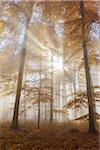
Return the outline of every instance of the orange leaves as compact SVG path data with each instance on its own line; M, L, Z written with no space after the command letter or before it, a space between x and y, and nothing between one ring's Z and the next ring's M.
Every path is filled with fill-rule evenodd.
M5 25L5 22L2 20L0 20L0 31L1 33Z

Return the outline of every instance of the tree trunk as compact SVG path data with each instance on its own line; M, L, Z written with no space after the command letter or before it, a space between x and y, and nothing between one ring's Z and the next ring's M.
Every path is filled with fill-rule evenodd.
M27 117L27 113L26 100L26 91L27 93L26 86L26 82L24 81L25 82L24 85L24 90L23 103L24 115L24 120L26 123ZM25 80L27 76L26 70L25 73Z
M78 118L77 117L77 113L76 104L76 67L74 63L73 70L73 90L74 94L73 92L74 96L75 105L74 109L75 107L75 111L74 114L75 112L74 119Z
M38 129L40 129L40 93L41 95L40 91L41 92L39 88L39 92L38 105ZM41 81L40 80L40 82L41 82Z
M82 1L80 1L80 12L82 19L82 35L83 39L82 40L82 44L84 56L84 60L85 68L86 78L87 92L88 103L89 115L89 132L95 133L96 131L94 117L94 107L93 109L94 105L94 101L93 103L94 100L92 96L91 84L91 80L89 68L88 58L88 54L85 38L85 30L84 15L84 2Z
M25 32L24 43L24 44L21 54L20 62L19 71L18 79L17 88L16 96L14 110L13 119L11 128L13 129L17 129L18 127L18 119L19 105L21 93L22 83L23 74L24 68L25 59L26 51L26 42L27 36Z
M53 120L53 51L51 51L51 94L50 107L50 121L52 124Z
M22 48L20 60L19 69L18 81L17 86L16 96L14 109L13 118L12 122L11 129L18 129L19 128L18 121L19 106L21 93L22 85L23 74L25 61L26 52L26 48L27 34L27 30L29 26L30 18L31 17L27 16L26 21L26 27L23 43L23 48Z
M40 66L39 67L40 71L39 76L40 74L40 80L39 91L38 104L38 129L40 129L40 106L41 94L41 83L42 85L41 76L41 54L40 57Z

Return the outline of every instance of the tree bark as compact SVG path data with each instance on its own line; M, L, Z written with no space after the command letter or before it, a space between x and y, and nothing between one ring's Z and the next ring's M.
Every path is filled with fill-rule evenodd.
M91 78L89 69L88 56L88 52L85 39L85 30L84 15L84 2L82 1L80 1L80 12L82 19L81 18L82 22L82 39L83 37L82 41L82 45L84 56L85 71L86 77L87 94L88 102L89 116L89 132L94 133L96 132L94 115L94 107L93 109L94 105L94 101L93 103L94 100L92 96L91 82Z
M24 44L21 54L20 62L19 71L18 79L17 88L16 97L15 101L14 112L13 117L12 124L11 128L13 129L17 129L18 127L18 118L19 106L21 93L22 83L23 74L24 68L25 59L26 51L26 42L27 36L25 32L24 43Z
M75 114L74 119L78 118L77 117L77 113L76 102L76 67L74 63L73 68L73 86L74 94L73 92L74 96L75 105L74 109L75 107L75 113L74 111Z
M52 124L53 120L53 49L51 52L51 94L50 107L50 121Z
M26 52L26 48L27 36L27 30L29 26L30 18L31 17L27 16L26 21L26 26L24 38L22 51L21 52L20 62L19 67L19 71L18 80L17 87L16 96L14 109L13 118L12 122L11 129L18 129L19 128L18 121L19 106L21 93L22 85L23 74L25 61Z
M40 80L39 91L38 104L38 129L40 129L40 106L41 94L41 86L42 82L41 77L41 54L40 57L40 64L39 68L40 70L39 74L40 76ZM41 53L41 52L40 51L40 53Z

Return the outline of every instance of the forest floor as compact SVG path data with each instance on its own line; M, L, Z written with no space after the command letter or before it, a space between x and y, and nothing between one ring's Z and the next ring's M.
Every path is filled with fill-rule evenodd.
M21 124L20 127L20 129L15 131L10 129L9 126L11 124L6 123L1 125L1 130L5 138L4 143L5 141L5 149L0 149L1 150L99 150L99 133L94 134L88 133L86 127L86 123L81 122L81 123L74 124L76 123L58 123L60 124L55 123L51 124L53 125L47 124L42 125L40 130L37 130L35 125L34 125L31 123L25 123L25 125Z

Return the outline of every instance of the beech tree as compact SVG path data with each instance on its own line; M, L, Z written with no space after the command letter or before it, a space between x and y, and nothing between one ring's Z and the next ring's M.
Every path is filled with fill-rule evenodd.
M95 125L94 114L94 100L92 92L91 79L89 68L88 57L88 52L86 44L85 35L85 30L84 15L85 11L84 10L84 3L82 0L80 3L80 12L82 19L82 38L83 36L82 40L82 44L84 56L84 60L85 68L86 78L87 92L88 103L89 117L89 132L91 132L95 133L96 131Z
M27 35L27 31L29 27L30 20L32 12L32 7L34 5L30 4L32 5L30 8L29 12L25 14L26 20L26 24L24 36L23 47L22 48L20 61L19 68L18 82L17 85L16 97L14 111L12 123L11 128L14 129L18 129L19 128L18 121L19 106L21 93L22 83L23 75L25 60L26 53L26 49Z

